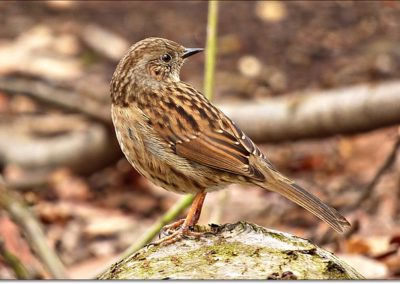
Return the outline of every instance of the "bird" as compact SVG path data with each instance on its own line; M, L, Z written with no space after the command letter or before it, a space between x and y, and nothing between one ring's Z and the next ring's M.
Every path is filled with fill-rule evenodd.
M267 190L278 193L299 205L324 221L337 232L342 233L350 224L338 211L323 202L277 170L255 143L241 130L239 126L219 109L199 91L190 84L180 80L181 67L188 58L202 51L202 48L187 48L171 40L151 36L133 44L118 64L113 74L110 85L111 103L111 113L117 139L121 149L129 163L142 175L155 184L169 191L181 194L195 194L194 198L186 218L165 226L165 230L168 234L156 242L168 244L187 236L199 237L200 233L193 230L199 219L206 194L226 187L231 184L255 185Z

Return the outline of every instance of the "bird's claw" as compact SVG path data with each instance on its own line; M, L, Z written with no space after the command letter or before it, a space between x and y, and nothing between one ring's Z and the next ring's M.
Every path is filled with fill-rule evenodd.
M164 226L161 230L159 235L159 239L161 234L165 236L168 236L172 234L176 231L180 229L183 224L185 220L186 219L181 219L175 222Z
M182 239L199 238L205 233L200 232L196 232L192 231L192 228L186 227L180 227L172 233L152 243L152 244L157 245L168 245L176 242Z

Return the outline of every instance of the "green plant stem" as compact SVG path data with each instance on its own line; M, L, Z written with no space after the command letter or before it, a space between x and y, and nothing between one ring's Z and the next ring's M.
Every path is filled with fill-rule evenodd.
M205 53L206 55L206 59L204 81L204 93L207 98L210 99L213 97L213 93L215 73L215 69L217 46L217 34L218 12L218 1L209 1L208 10L207 38L206 45L206 49Z
M2 239L0 239L0 256L7 262L14 272L17 279L33 279L33 275L31 275L31 274L22 262L12 253L6 250L4 243Z
M217 50L217 43L218 9L218 1L209 1L208 8L208 20L207 31L206 54L206 60L204 80L204 93L207 98L211 100L213 97L216 60ZM228 200L229 192L218 192L220 201L219 206L214 209L211 216L210 221L216 223L220 223L227 198Z
M30 246L37 255L43 264L54 279L65 279L67 278L64 266L59 258L47 243L46 238L40 225L31 211L21 202L16 194L8 191L5 187L0 176L0 208L3 208L20 227L25 234Z
M122 254L121 259L135 252L151 241L159 232L163 227L172 221L188 207L192 202L195 196L191 195L187 195L182 198L171 208L154 224L151 227L141 239L131 246Z

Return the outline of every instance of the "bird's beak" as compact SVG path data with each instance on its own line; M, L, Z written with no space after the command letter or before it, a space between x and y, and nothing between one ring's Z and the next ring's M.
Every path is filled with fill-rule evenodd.
M184 52L182 56L183 60L184 59L191 56L195 54L203 51L205 49L201 48L185 48Z

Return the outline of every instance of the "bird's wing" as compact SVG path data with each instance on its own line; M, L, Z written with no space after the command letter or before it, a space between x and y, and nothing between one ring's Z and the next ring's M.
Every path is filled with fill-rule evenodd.
M165 93L156 100L151 100L155 103L151 107L147 101L141 107L149 118L153 128L169 144L176 154L191 161L217 169L251 178L252 182L262 187L279 193L308 210L329 224L336 230L340 232L350 223L334 209L326 205L316 197L312 195L279 173L251 140L231 120L215 107L204 97L188 85L184 84L178 87L167 89ZM263 161L261 165L258 161Z
M165 89L162 97L158 97L154 105L142 108L152 123L152 127L157 131L158 135L166 140L174 151L178 155L194 162L214 168L223 171L245 176L260 181L264 181L264 175L254 166L250 164L249 160L251 155L263 155L260 151L250 139L227 117L210 103L203 95L188 85L181 82Z
M237 139L228 132L203 132L195 139L182 143L176 144L175 148L177 154L188 159L207 166L220 170L253 178L261 181L264 180L264 175L255 167L249 164L249 158L250 154L241 144L237 144Z

